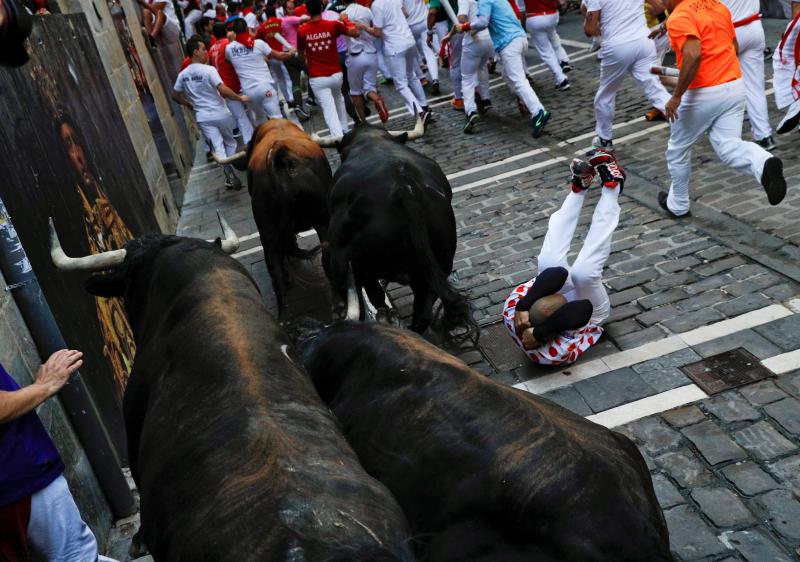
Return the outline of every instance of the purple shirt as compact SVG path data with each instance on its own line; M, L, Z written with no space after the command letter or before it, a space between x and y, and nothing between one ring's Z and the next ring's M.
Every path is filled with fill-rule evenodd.
M49 485L64 471L64 465L53 443L35 411L31 411L7 423L0 424L0 508L30 496ZM0 364L0 391L14 392L20 388Z

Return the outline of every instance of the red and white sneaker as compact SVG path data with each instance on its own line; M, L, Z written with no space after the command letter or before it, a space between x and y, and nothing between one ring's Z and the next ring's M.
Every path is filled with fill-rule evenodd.
M597 173L593 167L588 163L578 158L572 160L570 167L572 173L571 184L571 188L573 192L578 193L582 192L590 187Z
M621 193L624 187L624 183L626 178L626 173L613 154L601 149L595 149L587 153L588 162L596 171L600 175L602 186L613 189L619 187Z

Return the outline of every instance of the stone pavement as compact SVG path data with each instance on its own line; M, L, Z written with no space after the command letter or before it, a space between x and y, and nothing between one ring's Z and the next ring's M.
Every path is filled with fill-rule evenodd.
M589 148L594 126L592 103L600 68L581 31L577 14L565 16L559 30L573 61L572 90L558 93L533 51L528 54L537 94L554 115L541 139L531 139L528 121L517 113L516 104L499 77L493 77L493 109L470 136L460 132L464 114L450 109L447 71L442 72L443 95L431 100L439 118L413 148L436 158L452 183L459 241L452 279L467 293L482 331L480 342L454 350L463 360L497 381L543 395L565 407L632 436L648 460L671 533L673 551L679 560L788 560L800 558L800 370L800 266L800 134L780 136L775 154L783 159L790 190L784 203L770 208L758 181L722 167L704 138L693 153L692 220L669 220L657 206L656 193L670 184L663 155L669 132L666 123L648 123L642 119L648 103L628 78L617 96L615 150L629 177L620 200L622 212L604 278L613 307L604 338L574 366L560 370L534 366L510 340L499 321L502 303L511 288L535 274L535 259L546 231L548 218L567 193L569 159ZM251 269L271 310L276 309L246 191L225 192L221 170L197 159L184 204L179 234L211 238L218 234L215 212L219 207L244 241L236 257ZM683 373L682 366L740 346L770 367L774 378L708 397ZM286 317L310 314L327 317L327 289L318 263L296 265L307 283L295 288ZM381 87L393 114L389 124L394 130L413 126L392 88ZM410 315L410 290L392 285L387 292L404 319ZM577 255L598 193L589 193L572 248ZM765 19L768 45L774 46L784 22ZM318 110L306 129L325 132ZM781 118L769 96L772 123ZM301 245L312 246L316 237L302 236ZM327 151L335 170L339 155Z

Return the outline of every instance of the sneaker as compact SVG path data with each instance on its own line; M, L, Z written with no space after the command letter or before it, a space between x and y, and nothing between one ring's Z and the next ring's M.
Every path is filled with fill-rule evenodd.
M786 195L786 182L783 173L783 168L782 161L778 158L773 156L766 161L762 173L761 182L768 196L769 203L774 206L780 203Z
M777 127L775 131L779 134L784 134L789 132L795 128L800 122L800 98L791 105L789 107L786 114Z
M304 121L309 119L310 117L310 112L302 105L297 105L294 109L296 114L299 118L300 119Z
M617 161L612 153L600 148L596 148L586 154L589 163L599 175L603 186L612 189L619 188L619 194L623 191L626 174L623 168Z
M652 109L645 114L646 121L666 121L664 114L657 108L653 107Z
M678 215L673 212L668 208L667 203L668 193L664 191L659 191L657 198L659 206L666 211L669 216L674 219L681 219L691 217L691 212L689 211L683 214Z
M389 112L387 107L382 97L378 97L378 98L374 103L380 119L382 123L387 123L389 116Z
M317 106L317 103L315 99L310 97L308 98L307 99L307 103L312 106Z
M431 94L435 95L439 95L440 93L440 86L438 78L437 80L433 80L431 84Z
M592 141L592 146L596 148L600 148L604 150L609 152L613 151L613 143L611 139L604 139L598 136L595 136Z
M476 112L472 112L467 116L465 124L462 129L465 134L471 134L476 124L480 119L480 115Z
M389 85L393 84L393 79L390 77L383 77L380 82L381 85Z
M770 151L777 147L772 136L771 135L761 139L754 142L763 148L768 151Z
M566 77L563 81L555 86L557 90L561 91L565 91L570 89L570 85L569 81Z
M476 97L476 102L478 109L478 113L482 115L492 108L492 103L491 99L484 100L482 99L478 100Z
M572 67L569 61L560 61L560 66L563 72L565 73L569 73L572 69Z
M223 171L226 179L225 184L226 190L240 190L243 186L241 181L236 174L231 164L227 164L223 166Z
M572 173L571 184L571 190L576 193L579 193L589 188L596 174L594 167L585 161L576 158L571 161L570 168Z
M541 109L532 122L532 134L533 138L539 138L541 135L546 124L549 120L551 116L550 112L544 109Z
M450 100L450 104L454 110L460 111L464 111L464 104L463 99L459 98L454 98Z

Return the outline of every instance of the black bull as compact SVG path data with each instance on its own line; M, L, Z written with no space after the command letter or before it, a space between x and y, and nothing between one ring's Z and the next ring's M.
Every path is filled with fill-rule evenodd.
M107 274L90 278L86 289L98 296L123 296L139 349L123 402L132 472L141 496L142 538L156 559L171 561L229 560L311 561L411 560L404 516L386 489L363 471L331 414L320 401L306 374L287 352L289 342L264 307L254 281L240 264L209 243L179 237L151 236L128 242L126 260Z
M451 206L452 190L443 172L435 161L403 145L406 135L397 138L377 127L357 126L343 138L340 147L342 163L335 175L330 197L330 261L329 270L334 288L343 298L346 291L348 264L352 264L356 285L363 286L373 306L384 308L384 295L379 284L380 279L410 284L414 294L412 330L423 333L431 323L433 304L438 297L443 303L445 328L474 325L467 301L446 279L452 270L456 246L456 229L454 213Z
M431 561L466 560L488 562L579 560L584 561L671 560L667 530L644 460L633 443L620 434L590 422L546 400L493 382L415 334L382 325L346 322L324 330L305 351L306 366L323 401L329 405L366 470L385 484L399 501L415 533L431 537L424 554Z

